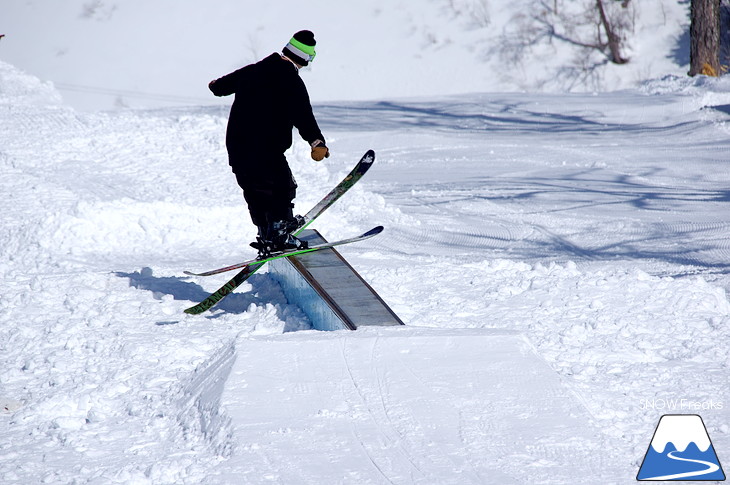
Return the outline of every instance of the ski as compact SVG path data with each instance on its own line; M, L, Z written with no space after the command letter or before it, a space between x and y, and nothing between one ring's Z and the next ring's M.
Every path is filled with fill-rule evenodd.
M198 304L184 310L185 313L196 315L205 312L221 301L224 297L233 292L236 288L242 284L261 267L266 263L261 263L248 266L235 275L234 277L204 300Z
M309 225L360 180L373 164L375 159L375 154L373 150L368 150L347 176L315 205L303 218L305 222L293 233L297 235ZM245 267L223 286L214 292L207 298L198 304L185 310L189 314L199 314L208 310L233 291L265 264L265 262L257 262Z
M185 271L184 273L191 276L209 276L225 272L250 266L254 264L265 263L276 259L303 254L330 248L337 246L361 241L372 237L383 232L384 226L377 226L358 236L336 241L323 243L299 249L294 249L286 251L276 252L265 258L261 259L257 258L226 267L201 273L196 273Z

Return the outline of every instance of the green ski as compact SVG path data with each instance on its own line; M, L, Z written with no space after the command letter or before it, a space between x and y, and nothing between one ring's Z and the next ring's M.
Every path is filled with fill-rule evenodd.
M308 212L303 217L304 223L294 232L295 236L301 232L360 180L372 165L375 159L375 154L373 150L368 150L348 175L333 189L324 197ZM185 310L187 314L200 314L210 309L244 282L267 262L265 260L256 262L247 265L228 282L200 303Z

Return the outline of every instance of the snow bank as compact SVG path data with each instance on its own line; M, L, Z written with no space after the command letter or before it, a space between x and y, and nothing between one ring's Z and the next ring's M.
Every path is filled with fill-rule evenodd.
M47 81L43 82L36 77L29 75L6 62L0 61L0 105L14 106L23 105L39 105L44 106L57 105L62 103L61 95L54 87L52 83Z
M726 77L721 77L717 78L700 75L693 77L682 77L673 75L669 75L657 79L653 79L642 82L639 87L639 90L650 95L658 95L680 93L699 95L709 93L730 93L730 80Z
M696 110L704 110L704 117L714 123L726 133L730 133L730 126L727 121L727 116L730 112L730 79L726 76L718 78L704 76L686 77L680 77L671 75L660 78L643 82L640 87L641 91L653 96L660 96L680 93L686 95L690 108Z

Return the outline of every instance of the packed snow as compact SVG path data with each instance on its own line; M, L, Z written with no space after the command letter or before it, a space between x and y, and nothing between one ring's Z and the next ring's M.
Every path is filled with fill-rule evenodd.
M730 324L727 209L730 172L726 171L728 80L665 78L632 90L600 95L486 94L385 101L317 104L315 110L334 154L322 164L310 161L306 144L298 140L288 155L300 185L297 210L303 212L344 175L368 147L377 150L377 164L357 186L315 224L331 240L384 223L384 234L340 251L406 323L406 328L325 333L309 330L311 323L263 270L205 316L188 316L181 312L226 281L183 277L183 269L208 269L251 256L254 232L226 159L224 139L227 110L218 106L82 113L65 106L51 85L1 62L0 93L3 231L0 247L2 372L0 390L3 405L0 473L3 483L287 483L296 476L309 483L499 483L632 482L660 416L669 412L701 413L721 462L730 447L728 376Z

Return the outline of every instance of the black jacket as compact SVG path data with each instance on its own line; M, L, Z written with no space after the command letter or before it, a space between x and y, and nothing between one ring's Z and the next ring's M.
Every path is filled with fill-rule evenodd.
M292 128L296 127L303 139L310 143L318 139L324 139L313 114L307 90L294 64L275 53L258 62L244 67L212 82L209 88L217 96L235 95L227 127L226 142L230 162L235 171L237 166L257 162L257 159L274 157L283 158L282 154L292 145Z

